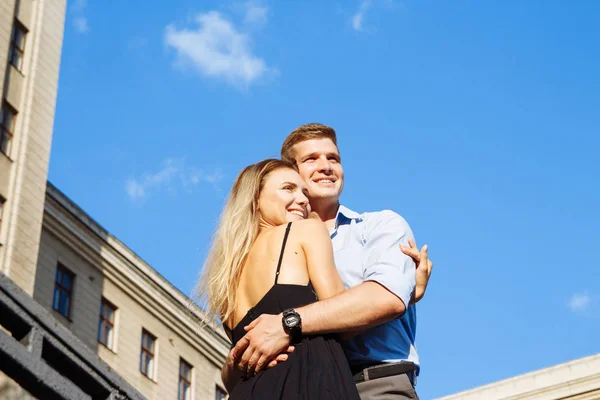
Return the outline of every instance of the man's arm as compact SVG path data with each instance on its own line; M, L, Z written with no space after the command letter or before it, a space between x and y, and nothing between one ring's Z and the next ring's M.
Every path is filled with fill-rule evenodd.
M296 310L301 315L303 334L310 334L355 331L372 327L399 317L405 312L415 286L415 265L411 258L401 252L399 248L400 243L408 244L408 239L414 235L404 219L395 213L389 211L379 213L367 228L366 243L368 253L365 261L364 272L365 282L332 298L303 307ZM245 328L248 332L232 351L234 358L242 357L239 362L240 366L247 365L252 352L259 351L269 357L279 353L289 338L283 329L281 322L281 315L262 315ZM250 351L245 351L247 347L251 347Z
M223 366L221 371L221 375L222 381L228 393L231 393L236 384L240 381L243 375L242 371L237 369L233 367L233 362L229 360L229 356L227 360Z
M400 316L405 312L405 305L398 297L376 282L365 282L332 298L314 303L295 310L301 315L303 335L336 332L342 333L347 332L353 334L391 320ZM246 334L231 351L229 356L236 367L243 370L253 370L257 354L262 358L269 359L280 352L290 341L289 335L284 330L282 324L282 314L277 315L263 314L246 327Z
M296 311L301 315L303 334L313 334L364 330L394 319L402 315L406 309L405 305L400 299L378 283L369 281L354 287L335 297L300 308Z
M297 310L302 317L303 333L309 334L352 331L368 329L399 317L404 314L410 302L415 285L415 264L411 258L400 251L399 244L408 244L408 239L413 237L411 229L403 218L391 211L382 211L366 222L365 235L367 256L364 262L364 273L365 282L331 299L315 303Z

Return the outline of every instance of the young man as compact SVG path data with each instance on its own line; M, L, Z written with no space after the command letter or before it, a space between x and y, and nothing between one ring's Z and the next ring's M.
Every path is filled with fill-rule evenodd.
M419 361L415 345L416 321L416 309L413 303L422 298L431 270L426 248L420 253L422 257L419 268L420 290L415 294L416 272L414 260L400 251L399 245L407 245L413 236L411 229L403 218L391 211L387 211L359 214L341 205L338 201L343 189L344 175L335 132L332 128L319 124L307 124L296 129L283 142L281 157L296 164L300 174L307 184L312 209L329 228L334 248L336 265L347 290L336 297L286 312L286 319L282 324L282 315L262 315L250 324L245 335L232 350L228 359L228 368L243 368L249 371L257 371L265 367L263 360L269 360L281 353L290 345L290 330L306 335L335 332L344 333L350 338L344 341L344 348L362 398L418 399L414 387L419 370Z

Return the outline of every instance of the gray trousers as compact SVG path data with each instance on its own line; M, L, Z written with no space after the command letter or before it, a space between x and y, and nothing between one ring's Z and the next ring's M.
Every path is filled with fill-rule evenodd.
M407 399L414 400L418 400L419 398L416 392L406 374L398 375L380 378L367 381L361 382L356 385L360 395L361 400L402 400Z

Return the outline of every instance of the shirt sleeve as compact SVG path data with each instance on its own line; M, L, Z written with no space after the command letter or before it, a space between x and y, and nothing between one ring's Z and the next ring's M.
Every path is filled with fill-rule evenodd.
M414 261L400 250L399 244L408 245L408 239L414 237L408 223L399 215L391 211L387 210L373 214L367 226L366 239L367 256L364 265L364 280L377 282L400 298L408 308L411 296L416 284L416 267Z

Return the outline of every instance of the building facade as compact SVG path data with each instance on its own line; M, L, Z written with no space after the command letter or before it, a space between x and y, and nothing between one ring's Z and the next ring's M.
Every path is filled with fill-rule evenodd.
M600 399L600 354L597 354L528 373L441 398L439 400L526 400L595 400Z
M66 0L0 0L0 82L2 96L0 110L0 269L29 294L33 293L45 198L45 185L49 163L64 25Z
M120 241L105 230L80 208L48 182L33 298L40 304L51 311L56 319L66 326L81 340L92 349L122 377L149 399L181 399L209 400L226 398L220 379L220 369L228 353L229 343L223 331L201 326L202 311L187 297L173 286Z
M0 117L0 271L50 313L58 323L67 328L106 364L147 399L219 400L225 398L220 379L220 370L230 346L222 331L201 326L202 311L126 246L105 230L54 186L47 182L67 0L0 0L0 87L2 95ZM0 399L31 398L20 386L0 371Z

